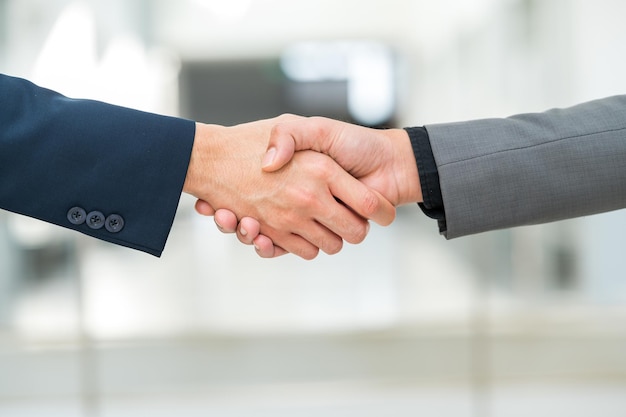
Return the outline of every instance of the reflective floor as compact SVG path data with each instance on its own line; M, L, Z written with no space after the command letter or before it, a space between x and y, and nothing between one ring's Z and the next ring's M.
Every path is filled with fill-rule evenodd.
M388 358L376 359L376 355L397 354L404 349L373 349L369 356L363 354L363 346L353 350L345 349L345 357L328 357L318 352L333 346L309 341L291 341L286 349L283 341L248 342L218 341L159 342L155 341L129 346L116 346L85 354L60 348L56 351L38 352L3 353L1 358L3 371L0 416L204 416L208 415L231 416L412 416L422 414L445 416L545 416L562 415L586 417L590 415L623 416L626 412L626 379L622 370L621 375L564 375L572 372L554 372L555 376L520 376L484 381L479 384L458 373L459 349L452 347L452 341L428 342L428 349L415 342L415 355L435 359L417 365L408 361L390 368ZM369 368L380 368L364 375L362 370L355 371L355 363L366 359ZM549 359L550 349L535 349L536 360ZM562 359L559 364L566 367L572 364ZM529 363L528 358L520 357L519 361ZM276 359L266 353L274 350Z
M14 301L11 324L0 336L0 416L255 416L405 416L426 415L473 417L626 415L626 311L619 306L601 308L561 297L524 302L479 289L476 269L466 266L462 250L453 256L448 243L432 232L415 235L411 231L434 227L414 206L400 212L397 223L390 228L374 228L366 243L309 263L290 257L271 261L257 259L251 248L241 246L233 237L217 234L211 221L192 215L183 207L162 260L78 236L79 248L76 260L24 285Z

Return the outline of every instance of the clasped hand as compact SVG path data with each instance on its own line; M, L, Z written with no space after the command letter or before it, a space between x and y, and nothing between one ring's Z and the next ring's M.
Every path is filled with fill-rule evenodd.
M307 118L291 115L284 115L276 118L227 127L199 123L184 190L197 197L196 210L202 215L213 215L220 230L226 233L236 233L242 243L253 244L261 257L274 257L289 252L306 259L313 259L321 250L329 254L340 252L344 240L350 243L360 243L367 235L370 219L381 225L389 225L395 219L395 207L405 203L421 201L421 192L415 161L407 134L403 129L376 130L320 117Z

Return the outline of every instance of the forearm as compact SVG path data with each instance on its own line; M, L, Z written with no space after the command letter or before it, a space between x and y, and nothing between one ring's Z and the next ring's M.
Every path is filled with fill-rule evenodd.
M184 181L194 136L194 125L191 121L151 114L88 100L73 100L20 79L0 75L0 124L2 128L0 135L0 207L78 231L94 237L141 250L158 256L162 251L174 218ZM68 220L68 211L73 207L81 207L86 212L99 211L106 217L112 214L121 215L125 221L123 229L112 233L105 227L92 229L86 222L74 224Z
M504 119L492 119L427 126L439 174L447 224L446 237L451 238L491 230L546 222L626 208L626 96L619 96L582 104L568 109L557 109L542 113L520 115Z

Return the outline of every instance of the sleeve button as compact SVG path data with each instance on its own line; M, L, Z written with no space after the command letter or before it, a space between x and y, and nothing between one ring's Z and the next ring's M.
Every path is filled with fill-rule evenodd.
M124 220L122 216L116 214L112 214L107 217L105 223L106 230L112 233L117 233L121 231L123 229L124 225Z
M101 229L105 224L105 218L104 214L98 211L93 211L88 214L87 215L86 222L88 227L95 230Z
M67 218L70 223L74 225L78 225L82 224L86 221L87 215L84 209L80 207L74 207L69 210L67 214Z

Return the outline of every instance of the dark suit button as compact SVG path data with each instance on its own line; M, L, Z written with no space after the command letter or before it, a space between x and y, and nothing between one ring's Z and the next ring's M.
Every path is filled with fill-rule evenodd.
M105 224L105 218L104 214L98 211L93 211L86 215L88 216L87 217L86 222L88 227L96 230L102 228Z
M124 220L121 215L113 214L107 217L105 222L105 226L108 231L112 233L116 233L122 230L124 226Z
M67 214L67 218L71 224L78 225L83 224L86 220L87 215L84 209L80 207L74 207L69 210Z

